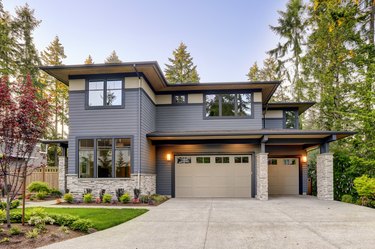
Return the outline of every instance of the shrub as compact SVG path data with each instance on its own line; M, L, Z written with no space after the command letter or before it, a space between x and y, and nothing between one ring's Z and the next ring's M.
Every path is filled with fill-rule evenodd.
M152 198L150 199L157 203L160 203L165 201L169 198L163 195L153 194L153 196L152 194L150 198Z
M374 197L375 199L375 178L368 177L367 175L363 175L360 177L358 177L354 179L354 187L361 198L362 202L362 205L366 205L369 200L371 201Z
M83 232L87 232L89 228L91 228L93 226L91 222L89 220L83 219L79 219L77 220L71 224L70 228L73 230L78 230Z
M45 191L41 191L37 193L36 193L35 197L39 200L43 200L47 197L48 193Z
M19 205L20 207L20 201L18 200L13 200L11 203L10 209L13 209L18 207ZM7 205L6 202L0 202L0 209L5 210Z
M20 213L15 213L11 212L10 215L10 221L13 223L20 223L22 220L22 214Z
M341 201L344 202L349 203L353 203L353 197L350 195L346 194L342 196Z
M42 218L46 217L47 215L47 214L44 208L38 207L36 208L34 208L27 212L25 216L27 220L34 216L38 216Z
M6 219L6 211L4 210L0 210L0 222L7 220Z
M55 221L54 219L48 216L47 216L43 218L39 216L33 216L28 220L29 225L33 225L38 228L38 229L43 230L45 229L45 225L48 223L52 225Z
M147 195L140 195L140 201L143 203L148 203L149 201L149 196Z
M63 198L66 202L71 203L73 203L74 199L73 195L70 193L66 193Z
M54 219L56 224L60 225L61 226L70 226L76 221L80 218L79 217L67 214L51 214L50 217Z
M102 198L102 202L105 203L111 203L112 197L112 195L107 193L108 194L104 194Z
M120 189L116 189L116 196L118 201L122 201L120 199L124 194L125 193L123 188L118 188Z
M8 237L4 237L4 238L0 240L1 245L2 243L6 243L10 242L10 239Z
M88 188L84 189L84 195L87 194L91 194L92 193L92 189L91 188Z
M101 189L99 192L99 196L101 203L103 201L103 197L105 193L106 190L105 189Z
M58 189L53 188L53 189L50 190L50 196L54 197L55 198L61 198L62 196L61 190L60 192Z
M21 234L21 231L19 227L15 226L11 227L9 230L9 234L12 235L17 235Z
M120 202L125 203L126 203L130 202L131 198L129 194L127 193L123 194L120 198Z
M29 231L25 234L26 238L30 239L34 239L38 237L39 233L39 229L35 228L33 230Z
M49 193L50 189L48 184L44 182L37 181L30 183L27 188L29 190L27 191L34 192L39 192L44 191L48 193Z
M92 194L88 193L89 194L85 194L83 198L83 202L86 203L90 203L93 201L93 197Z
M69 228L63 225L59 228L59 232L60 231L64 233L67 234L71 233L69 231Z

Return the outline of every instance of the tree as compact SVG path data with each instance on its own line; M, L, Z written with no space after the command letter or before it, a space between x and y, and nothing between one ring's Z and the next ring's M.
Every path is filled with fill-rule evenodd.
M50 76L43 72L41 76L43 82L45 86L45 90L50 97L50 101L54 104L51 107L53 114L54 125L50 127L48 137L51 139L55 139L64 138L64 132L68 119L67 107L68 103L68 88L65 84ZM63 65L63 61L66 57L64 49L57 35L50 44L41 54L41 58L44 65L51 65L55 66L59 65ZM50 147L54 153L54 162L57 166L58 158L58 148L56 145ZM59 133L59 126L60 125L61 130Z
M122 62L117 55L115 50L113 50L111 54L106 58L105 62L106 64L117 63L122 63Z
M271 30L273 31L286 41L283 43L278 43L277 47L269 51L269 54L273 56L277 59L283 59L280 61L284 68L289 68L286 64L291 64L290 70L285 71L288 81L290 81L292 90L293 98L297 101L301 101L304 97L303 88L304 90L303 82L300 75L301 59L303 49L302 48L304 41L304 37L306 33L307 20L304 18L304 14L306 7L302 0L289 0L286 11L278 11L280 17L278 21L279 26L270 26Z
M167 58L171 64L165 64L166 68L165 73L166 78L169 83L198 83L200 79L197 70L195 64L194 66L193 59L188 51L187 53L187 47L182 41L178 48L173 51L173 58Z
M93 60L91 56L92 55L87 55L89 56L85 59L84 64L94 64Z
M27 175L31 174L34 169L41 166L32 164L30 159L40 138L41 138L48 124L49 109L48 100L38 97L38 90L33 84L29 74L24 82L19 82L16 88L15 84L10 84L7 77L2 77L0 83L0 120L0 152L2 155L0 162L0 174L4 180L7 208L6 206L7 226L10 227L10 208L11 202L19 191L22 185L25 186ZM23 196L23 214L24 216L25 197L25 193ZM16 158L21 158L24 160L13 160Z
M40 59L36 48L33 41L33 36L32 34L36 27L38 27L41 21L37 20L34 15L34 10L30 9L29 5L27 4L24 6L16 8L15 27L17 34L18 49L16 58L18 66L17 66L20 76L24 77L29 74L31 75L32 79L36 82L38 71L38 67L40 64ZM40 87L42 85L37 85Z
M259 68L257 62L253 62L255 63L250 67L248 74L245 76L247 76L249 81L259 81L263 80L260 75L261 73Z

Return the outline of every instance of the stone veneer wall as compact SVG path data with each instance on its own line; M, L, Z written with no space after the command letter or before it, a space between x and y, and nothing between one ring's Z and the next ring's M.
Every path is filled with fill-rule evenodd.
M59 186L59 190L64 194L66 190L66 179L67 163L67 159L65 156L61 156L59 157L58 166L58 170L59 168L58 174Z
M333 192L333 154L331 153L322 153L324 154L319 154L317 157L317 195L318 199L325 200L332 200L334 199Z
M256 156L256 179L257 191L256 198L260 200L268 200L268 153L257 153Z
M109 193L116 197L116 189L122 188L132 196L133 196L134 192L133 193L134 188L137 188L137 181L138 177L137 174L132 174L130 178L124 178L120 179L112 178L92 178L88 179L82 178L78 178L77 174L67 174L67 188L73 195L78 196L82 196L85 189L92 189L93 196L98 196L100 191L105 188L107 194ZM156 191L156 174L141 174L140 179L141 183L140 184L141 194L154 194Z

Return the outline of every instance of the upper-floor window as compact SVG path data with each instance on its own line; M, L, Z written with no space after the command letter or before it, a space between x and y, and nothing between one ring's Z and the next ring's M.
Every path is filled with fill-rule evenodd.
M187 95L185 94L174 94L173 97L173 104L186 104L187 102Z
M252 114L252 97L251 93L230 93L226 94L205 94L205 117L250 117Z
M88 107L117 107L123 105L123 79L111 79L89 79L88 84L87 91L88 89L87 103Z
M284 115L285 127L287 129L297 129L298 127L298 115L296 111L284 111Z

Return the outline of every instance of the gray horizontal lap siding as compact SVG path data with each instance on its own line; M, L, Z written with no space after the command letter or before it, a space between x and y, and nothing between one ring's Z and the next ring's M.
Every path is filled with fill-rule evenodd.
M156 131L183 131L206 130L219 130L258 129L262 128L262 103L254 103L254 118L229 118L207 119L203 119L203 105L165 105L156 107Z
M265 121L265 129L283 129L283 122L284 122L283 118L268 118L264 119Z
M134 167L139 164L136 154L138 150L137 145L137 128L139 124L137 115L138 109L137 105L138 101L138 91L127 91L125 93L125 109L109 109L87 110L85 108L85 94L83 91L69 92L69 120L70 128L69 132L68 165L68 173L70 174L77 173L76 160L76 137L95 136L127 136L132 135L134 139L133 144L134 150L132 171L135 172Z

